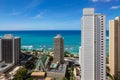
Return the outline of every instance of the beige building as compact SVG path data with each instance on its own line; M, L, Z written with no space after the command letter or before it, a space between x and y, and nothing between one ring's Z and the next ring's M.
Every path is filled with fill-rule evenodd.
M54 62L58 62L62 63L64 60L64 40L60 34L59 34L55 37L54 38Z
M115 20L110 20L109 23L109 61L110 71L112 75L117 76L117 73L120 72L120 17L116 17Z

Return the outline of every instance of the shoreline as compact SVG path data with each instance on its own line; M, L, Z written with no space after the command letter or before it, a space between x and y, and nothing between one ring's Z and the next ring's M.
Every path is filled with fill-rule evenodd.
M35 52L40 53L38 52L49 53L53 53L54 54L53 50L46 50L42 49L44 50L32 49L28 49L30 50L25 49L21 49L21 52L27 52L31 53ZM75 53L67 51L64 51L64 54L74 55L75 56L79 56L79 53Z
M32 45L26 46L22 45L24 46L21 46L21 50L28 51L34 51L32 50L38 51L42 51L49 52L53 52L53 48L49 47L45 47L33 48L33 46ZM73 50L70 49L72 48L66 48L65 47L64 52L70 52L68 53L73 54L78 55L79 53L79 51L75 51L74 52L74 48L72 46ZM77 49L79 50L79 48Z

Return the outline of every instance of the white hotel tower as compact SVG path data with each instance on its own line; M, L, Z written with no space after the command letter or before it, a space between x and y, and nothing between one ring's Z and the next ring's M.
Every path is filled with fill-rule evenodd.
M94 12L94 8L87 8L83 9L82 26L82 39L80 55L81 57L81 80L106 80L106 52L105 54L106 50L106 30L105 25L106 21L105 19L105 15L99 14L95 14Z

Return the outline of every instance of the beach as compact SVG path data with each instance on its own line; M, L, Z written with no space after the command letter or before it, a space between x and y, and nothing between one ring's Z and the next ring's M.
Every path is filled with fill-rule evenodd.
M22 49L33 50L39 50L44 49L50 51L48 50L53 50L54 44L53 46L53 41L56 34L61 34L64 38L64 47L65 51L70 52L72 54L78 54L79 52L79 48L81 45L81 31L79 30L34 30L32 31L0 31L0 36L3 36L5 34L14 34L12 35L21 37L21 47ZM106 31L106 47L107 45L106 50L107 55L109 52L108 48L109 44L109 35L108 33L110 32Z

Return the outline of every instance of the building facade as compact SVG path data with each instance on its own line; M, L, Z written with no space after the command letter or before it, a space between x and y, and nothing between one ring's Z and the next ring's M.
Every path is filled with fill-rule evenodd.
M94 12L94 8L86 8L84 9L83 9L82 26L82 36L81 51L80 50L81 54L81 80L106 80L106 52L105 54L106 50L106 30L105 25L106 21L105 19L105 15L99 14L95 14Z
M79 48L79 63L81 66L81 45Z
M58 62L62 63L64 60L64 40L60 34L59 34L55 37L54 38L54 62Z
M1 45L1 37L0 39L0 63L2 60L2 51L1 48L2 50Z
M119 50L120 46L120 17L116 17L115 20L110 20L109 23L109 61L110 71L113 76L115 76L120 75L117 73L120 73L120 48Z
M1 46L0 44L0 49L1 53L0 51L1 57L1 61L4 61L6 63L10 63L14 64L18 63L19 59L20 50L21 44L21 39L18 37L14 37L10 34L5 34L7 35L3 35L5 36L0 39Z

